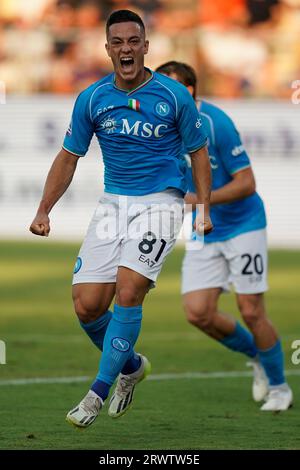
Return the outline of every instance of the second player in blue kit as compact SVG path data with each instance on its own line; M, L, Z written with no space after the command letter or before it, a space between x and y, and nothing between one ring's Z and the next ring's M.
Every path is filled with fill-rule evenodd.
M264 300L264 293L267 289L267 256L266 217L263 203L255 188L255 181L250 161L235 125L226 113L219 108L201 99L196 101L208 138L209 157L212 170L211 216L215 229L204 237L204 245L195 230L191 236L195 246L200 248L186 251L182 271L182 292L188 321L231 350L241 352L247 356L254 372L253 397L255 401L265 401L260 410L265 411L283 411L290 407L293 399L292 392L285 380L283 354L280 340L274 327L267 316ZM186 64L173 61L159 66L158 71L167 75L183 83L195 98L197 82L195 71ZM228 291L231 282L235 289L238 307L249 330L245 328L233 318L219 310L218 303L221 292ZM185 199L188 204L196 204L198 200L196 194L188 150L186 148L182 162L188 183L189 191ZM196 210L192 215L196 218Z

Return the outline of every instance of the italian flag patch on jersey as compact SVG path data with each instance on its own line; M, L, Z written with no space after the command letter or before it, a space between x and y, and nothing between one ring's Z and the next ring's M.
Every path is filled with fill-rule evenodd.
M140 102L137 100L133 99L129 99L128 102L128 107L137 111L141 110L140 109Z

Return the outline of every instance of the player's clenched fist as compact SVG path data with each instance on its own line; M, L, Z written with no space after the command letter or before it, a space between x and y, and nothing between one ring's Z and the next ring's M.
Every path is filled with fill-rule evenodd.
M201 236L204 232L204 236L205 235L209 233L213 230L213 225L211 221L210 216L203 216L202 214L198 214L195 220L194 227L194 228Z
M31 222L30 230L33 234L41 236L45 236L47 237L49 236L50 228L50 220L47 213L43 212L42 214L38 212L32 223Z

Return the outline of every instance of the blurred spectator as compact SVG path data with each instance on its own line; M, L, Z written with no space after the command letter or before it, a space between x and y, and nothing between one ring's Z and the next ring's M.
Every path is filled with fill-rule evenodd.
M247 6L249 14L249 25L263 22L270 20L272 16L272 11L273 7L279 4L279 0L247 0Z
M0 0L0 80L5 81L8 93L76 93L111 71L111 65L105 50L105 20L111 11L120 8L130 8L141 14L146 22L150 44L150 51L145 63L152 68L169 59L185 60L201 72L200 88L201 94L225 97L290 97L290 83L300 76L300 0L184 0L85 0Z

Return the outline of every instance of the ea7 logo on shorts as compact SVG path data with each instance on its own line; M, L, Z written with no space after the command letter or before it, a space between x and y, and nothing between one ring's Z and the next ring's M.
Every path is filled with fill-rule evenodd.
M122 338L118 337L112 339L112 346L119 351L123 352L127 352L128 351L130 347L130 343L126 340Z
M6 346L4 341L0 340L0 364L6 364Z

